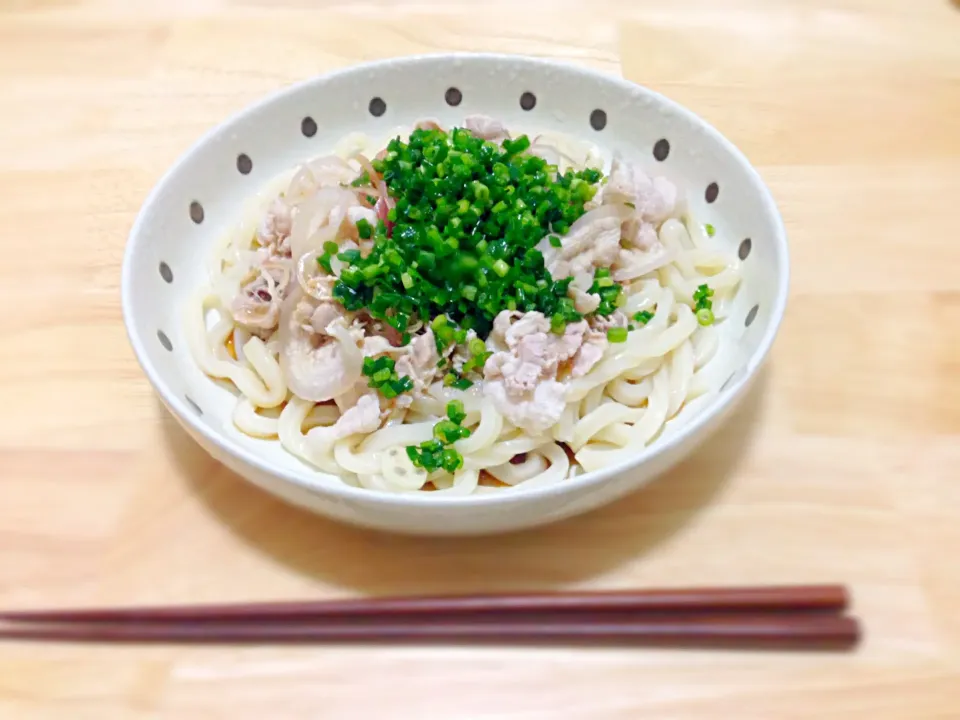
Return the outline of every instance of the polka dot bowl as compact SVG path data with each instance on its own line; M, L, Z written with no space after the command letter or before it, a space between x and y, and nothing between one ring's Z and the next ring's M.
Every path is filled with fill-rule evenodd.
M768 353L784 313L788 281L788 247L781 219L767 188L742 154L713 128L687 110L660 95L621 79L571 66L525 57L469 54L412 57L367 64L331 73L286 89L250 107L207 133L167 172L145 202L128 239L122 270L122 302L125 325L138 360L163 402L192 437L219 461L247 480L288 501L342 521L388 531L433 535L497 533L547 523L598 507L636 489L686 456L714 429L746 391ZM742 286L723 331L735 335L743 352L742 364L723 383L719 393L680 429L638 449L630 461L544 488L511 490L457 498L427 492L395 494L355 488L301 463L274 441L248 438L231 425L234 397L225 386L202 375L188 351L182 325L184 306L204 281L214 243L238 220L242 208L270 179L304 161L330 152L343 137L355 132L386 141L393 129L430 117L449 127L476 113L497 117L514 133L558 132L595 143L608 157L615 151L639 162L650 172L667 176L683 190L697 219L718 227L718 236L742 261Z

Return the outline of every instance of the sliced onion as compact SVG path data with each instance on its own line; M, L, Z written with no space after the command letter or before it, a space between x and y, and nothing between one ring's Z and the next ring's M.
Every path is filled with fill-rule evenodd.
M325 294L321 294L316 288L312 288L309 281L314 276L308 272L310 268L316 269L316 274L325 276L333 282L336 278L321 272L317 260L320 254L316 251L311 251L303 255L298 261L296 275L301 295L305 294L317 300L324 302L329 302L331 298L329 293Z
M278 257L263 263L261 269L275 279L281 295L288 286L295 270L292 259ZM278 279L270 272L275 270L280 272L281 277Z
M286 200L295 204L303 201L320 188L324 187L338 186L342 183L353 181L357 175L357 171L341 158L335 155L330 155L315 159L301 166L294 175L289 184L285 196Z
M339 278L343 269L347 264L342 261L337 257L333 256L330 261L331 268L333 277ZM359 249L359 245L351 240L347 240L340 245L340 251L355 250Z
M381 199L385 202L389 198L386 185L381 176L376 172L371 163L362 153L357 153L350 158L357 161L360 165L363 171L367 173L370 180L377 188Z
M356 171L342 158L336 155L327 155L313 160L307 163L307 167L313 172L315 176L322 171L330 169L340 172L356 175Z
M318 252L312 251L302 255L297 262L296 276L302 293L315 297L309 288L307 270L308 265L312 267L317 267Z
M343 383L343 387L349 387L357 383L362 375L363 353L361 348L357 346L356 342L348 329L338 323L331 323L326 330L340 343L340 349L346 374L346 378Z
M298 206L298 212L294 218L290 239L291 257L299 258L311 250L321 250L324 242L335 239L340 226L350 207L358 204L355 194L338 186L337 188L324 188Z
M367 207L371 207L371 206L367 199L368 197L377 196L379 195L379 190L372 186L365 186L359 187L347 186L345 189L355 193L362 206Z
M387 215L388 211L395 205L388 192L387 187L381 176L375 171L370 162L363 154L358 153L351 158L358 162L363 170L366 172L378 191L380 198L374 206L379 218L383 221L389 234L392 229L392 223L388 222Z
M547 143L541 143L538 136L528 150L528 152L541 158L549 164L559 166L561 159L565 160L569 166L577 166L576 160L569 155L558 148Z
M287 346L291 341L293 336L292 321L292 315L301 299L305 296L301 288L295 287L288 295L281 304L280 317L276 334L270 339L276 339L280 345L281 349Z
M659 269L673 262L677 254L675 250L664 248L662 252L652 253L647 253L651 256L647 261L635 266L631 265L629 269L625 268L613 269L612 276L615 281L620 282L628 281L642 276ZM632 252L643 252L638 250Z
M613 203L593 209L587 212L575 221L571 226L568 234L573 234L577 232L585 226L602 219L610 217L618 217L621 221L626 220L634 215L635 210L622 203Z
M388 236L392 233L393 223L388 220L388 212L393 206L389 197L386 202L382 198L378 200L374 208L379 219L383 221L387 230Z
M419 121L414 125L415 129L428 130L444 130L435 119L428 118Z

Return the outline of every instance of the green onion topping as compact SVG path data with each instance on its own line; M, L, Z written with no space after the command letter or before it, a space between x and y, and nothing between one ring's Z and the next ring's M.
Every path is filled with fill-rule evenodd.
M456 441L470 436L471 431L461 425L466 416L463 404L460 400L452 400L446 406L447 418L437 422L433 429L433 439L422 443L418 446L407 446L406 452L412 463L430 472L442 469L452 474L463 466L463 458L459 452L450 446Z
M524 135L498 145L475 137L463 128L449 130L415 129L405 142L399 136L388 143L385 156L371 164L382 177L392 200L387 222L379 221L375 227L363 220L356 222L359 238L372 241L372 248L340 258L345 264L332 294L349 311L365 310L374 318L387 322L403 334L412 323L445 316L453 330L475 330L480 337L486 337L497 314L504 310L537 311L569 323L583 319L566 296L570 279L554 280L545 268L543 254L535 247L550 233L563 233L585 212L584 204L595 196L602 174L593 168L561 173L540 158L527 153L531 141ZM592 291L602 296L597 315L610 315L616 308L620 288L616 283ZM339 250L325 247L318 263L329 271L330 260ZM438 343L463 342L454 336L438 337ZM550 243L556 247L560 238L551 238Z
M628 333L627 328L621 327L607 329L607 339L612 343L621 343L626 341Z
M715 292L707 285L702 283L693 294L694 308L698 321L703 327L712 324L715 318L712 308L713 303L711 299Z
M385 355L375 359L368 357L364 358L362 369L363 374L369 378L368 386L377 390L388 399L393 399L402 393L411 391L415 385L409 376L399 377L395 370L395 363L393 359Z

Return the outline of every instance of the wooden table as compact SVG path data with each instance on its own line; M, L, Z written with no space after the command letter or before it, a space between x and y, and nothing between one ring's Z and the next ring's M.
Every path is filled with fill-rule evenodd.
M608 718L960 718L960 107L960 8L946 0L641 0L491 1L488 12L468 0L377 1L227 0L4 0L0 7L0 201L5 338L0 357L0 606L233 600L444 591L834 581L851 583L868 638L850 655L490 648L217 648L0 645L0 718L319 718L601 720ZM211 462L162 411L127 346L119 309L119 267L126 235L139 205L160 174L201 132L267 91L329 69L376 57L452 49L523 52L584 63L654 87L699 112L742 148L772 186L791 236L794 273L787 319L760 387L726 429L694 458L647 489L602 511L535 532L477 540L396 539L349 529L282 505Z

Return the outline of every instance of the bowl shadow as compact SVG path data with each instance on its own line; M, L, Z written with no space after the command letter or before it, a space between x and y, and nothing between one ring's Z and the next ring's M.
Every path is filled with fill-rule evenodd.
M347 526L285 503L241 478L208 456L164 409L163 435L168 451L189 491L245 544L298 572L323 583L367 594L444 594L539 589L575 584L608 572L660 545L687 526L694 516L705 509L734 472L751 443L762 416L762 400L767 374L764 370L720 430L710 437L685 461L625 498L589 513L535 529L484 537L444 538L399 536Z

